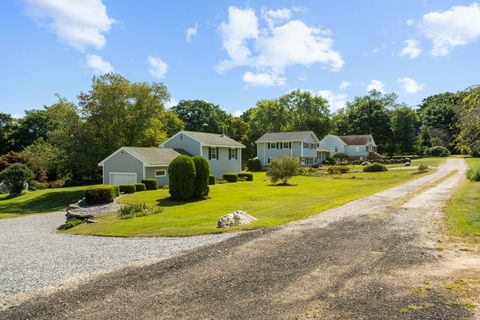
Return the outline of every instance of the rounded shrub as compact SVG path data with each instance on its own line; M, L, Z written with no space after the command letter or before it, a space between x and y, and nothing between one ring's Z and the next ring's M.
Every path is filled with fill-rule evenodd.
M91 205L111 203L113 202L115 195L115 189L113 186L109 185L104 185L100 186L97 186L91 187L85 190L85 199L87 203L87 204Z
M191 157L184 155L180 155L171 162L169 166L169 192L172 198L176 200L186 200L190 199L193 195L194 191L194 184L196 173L194 161Z
M34 174L25 164L19 163L14 163L0 173L0 182L3 182L7 188L10 194L15 195L21 194L28 186L32 182L34 178Z
M120 194L120 187L117 185L111 185L112 189L113 187L114 194L114 198L118 197Z
M253 174L249 172L240 172L238 175L238 177L243 179L247 181L253 181Z
M198 198L203 198L209 195L209 179L210 171L208 161L204 157L200 156L195 156L192 158L195 166L195 174L196 172L194 183L194 188L193 197Z
M468 169L467 174L467 178L471 181L476 182L480 181L480 164L477 164Z
M268 173L269 178L272 183L276 184L279 182L283 185L287 185L289 180L294 176L299 175L299 163L298 158L287 155L283 155L282 157L273 159L270 164L270 169Z
M136 192L136 188L135 184L124 184L119 186L121 194L122 193L126 193L126 194L130 193L134 193Z
M329 157L325 159L322 163L322 164L327 165L335 165L336 163L335 159L331 158L333 157Z
M142 179L141 182L143 184L146 186L146 190L157 190L158 188L158 180L154 178L149 178L145 179Z
M383 164L377 163L373 163L368 165L367 164L364 168L363 166L363 172L377 172L388 171L387 166L386 168Z
M143 183L138 183L134 184L135 186L135 190L136 192L145 191L146 189L146 185Z
M215 185L216 183L216 177L212 174L210 174L209 177L208 184L211 185Z
M238 180L238 175L235 173L224 173L223 175L223 179L228 182L237 182Z
M435 146L425 150L425 154L428 156L435 157L448 157L450 154L449 150L446 148L442 146Z
M254 172L261 171L262 169L261 163L259 159L248 159L247 161L247 165L248 171Z
M327 168L327 173L330 174L344 174L348 172L349 170L350 169L346 166L338 165L340 166L331 166Z

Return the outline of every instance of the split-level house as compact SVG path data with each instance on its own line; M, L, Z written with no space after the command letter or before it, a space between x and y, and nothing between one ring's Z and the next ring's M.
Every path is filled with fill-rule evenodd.
M161 186L169 183L168 174L168 167L171 161L181 154L192 155L199 155L206 158L210 166L210 172L220 179L225 172L232 172L237 173L241 171L241 151L245 146L223 134L217 134L187 131L180 131L164 142L158 147L152 147L148 148L140 147L123 147L117 150L98 164L103 169L103 184L124 184L137 183L146 178L156 178Z
M349 155L351 159L362 160L366 160L369 155L376 155L377 147L374 140L372 135L369 134L365 135L358 135L338 136L329 134L320 141L320 146L325 149L329 151L332 156L336 153L345 153Z
M268 166L272 159L278 158L284 155L288 155L297 157L302 165L310 165L320 163L328 157L329 152L318 144L320 141L313 131L301 131L299 132L284 132L266 133L257 140L256 139L257 151L257 157L263 166Z

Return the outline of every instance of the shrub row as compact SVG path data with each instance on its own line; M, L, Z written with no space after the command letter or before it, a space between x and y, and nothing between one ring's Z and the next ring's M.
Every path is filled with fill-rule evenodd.
M345 166L340 165L338 166L331 166L327 168L328 175L329 174L343 174L348 172L349 170L349 168Z
M208 184L211 185L215 185L216 183L216 177L212 174L209 175Z
M136 192L136 188L135 184L124 184L119 186L121 194L122 193L127 193L125 194L134 193Z
M435 147L427 148L425 151L425 155L433 157L448 157L450 154L449 150L446 148L442 146L433 146Z
M101 186L97 186L91 187L85 190L85 199L88 205L104 204L113 202L115 196L118 189L111 185L103 185Z
M238 177L245 180L246 181L253 181L253 174L249 172L240 172L238 175Z
M135 190L136 192L145 191L146 189L146 185L143 183L138 183L134 184L135 186Z
M227 181L228 182L237 182L238 180L238 174L234 173L224 173L223 175L223 179Z
M379 163L374 163L367 165L363 167L363 171L366 172L376 172L387 171L388 169L383 165Z
M143 184L146 186L146 190L157 190L158 188L158 180L154 178L149 178L145 179L142 179L141 182Z

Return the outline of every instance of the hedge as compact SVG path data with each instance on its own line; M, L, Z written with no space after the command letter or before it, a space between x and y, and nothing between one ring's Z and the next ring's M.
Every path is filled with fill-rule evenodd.
M224 173L223 175L223 179L227 181L228 182L237 182L238 180L238 175L235 173Z
M425 150L425 154L428 156L437 157L448 157L450 154L449 150L446 148L442 146L435 146Z
M145 179L142 179L141 182L142 183L146 186L146 190L157 190L158 188L158 180L154 178L149 178Z
M145 191L146 189L146 185L143 183L138 183L134 184L135 186L135 190L136 192Z
M122 193L135 193L136 191L136 189L135 184L124 184L119 186L121 194Z
M346 166L338 165L340 166L329 166L327 169L328 174L343 174L348 172L349 170L350 169Z
M253 174L249 172L240 172L238 175L239 178L243 178L247 181L253 181Z
M364 172L376 172L387 171L388 169L383 164L377 163L371 163L373 164L366 165L363 169Z
M108 185L104 185L102 186L98 186L89 188L85 190L85 199L87 203L87 204L91 205L100 204L104 204L113 202L115 195L115 190L114 186Z
M209 180L210 170L208 162L204 157L200 156L195 156L191 159L194 161L196 176L195 174L193 197L196 198L204 198L208 196L209 192Z
M120 194L120 187L117 185L111 185L114 191L114 198L118 197Z
M248 159L247 161L247 165L248 171L255 172L257 171L261 171L262 169L261 163L259 159Z
M172 198L172 199L184 201L189 199L193 196L194 192L194 184L196 173L194 161L191 157L185 155L181 155L177 157L170 163L168 171L169 173L169 192Z
M216 177L212 174L209 175L208 184L211 185L215 185L216 183Z

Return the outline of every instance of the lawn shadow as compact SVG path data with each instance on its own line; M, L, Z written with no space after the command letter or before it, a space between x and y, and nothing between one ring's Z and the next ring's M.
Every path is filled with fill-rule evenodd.
M284 183L276 184L270 183L272 184L268 184L268 186L275 187L295 187L299 185L296 184L291 184L287 183L285 185Z
M211 199L210 197L199 199L191 199L184 201L173 200L171 197L169 197L165 198L156 200L158 205L159 205L162 207L166 207L179 206L197 202Z
M39 213L56 211L65 209L70 204L81 199L84 195L84 190L78 190L76 191L65 191L53 192L28 200L10 203L2 204L1 200L7 200L4 198L0 199L0 208L0 212L22 214Z

